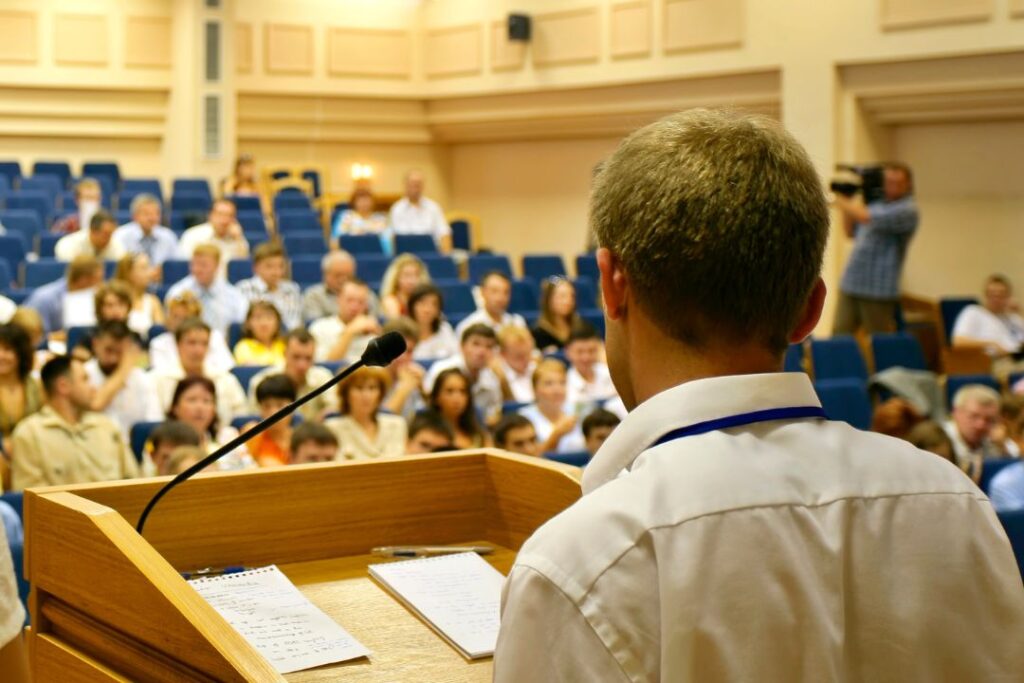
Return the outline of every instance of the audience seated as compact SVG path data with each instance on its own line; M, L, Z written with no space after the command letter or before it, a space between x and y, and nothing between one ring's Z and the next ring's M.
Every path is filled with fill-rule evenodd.
M572 330L580 321L576 308L575 288L572 283L562 277L554 277L544 282L542 289L540 315L537 325L532 330L537 347L545 353L562 349L567 342Z
M1024 462L1017 462L1004 467L994 475L989 483L988 494L993 507L998 512L1004 512L1024 510Z
M321 423L304 422L293 429L290 445L291 459L291 464L301 464L331 462L336 459L339 444L332 431Z
M337 215L332 226L331 238L333 242L337 243L338 238L342 235L376 234L382 236L382 244L386 252L390 252L390 244L387 220L385 215L375 210L375 199L369 189L361 187L354 191L349 201L349 208Z
M333 375L329 369L314 364L315 350L315 340L305 328L298 328L285 335L283 360L257 373L250 381L250 405L254 411L258 411L255 393L256 387L265 379L273 375L284 374L295 386L299 399L331 379ZM337 392L326 392L303 405L298 411L305 421L310 422L322 419L326 414L337 410Z
M943 427L953 444L956 463L976 482L980 480L982 463L986 458L1019 457L1020 452L1016 444L1008 440L995 441L990 437L999 420L1000 404L1000 395L988 386L974 384L963 387L955 394L951 418Z
M179 446L172 451L164 462L163 466L158 473L162 476L168 476L177 475L185 471L200 462L206 455L200 446Z
M151 375L162 410L169 412L180 381L193 376L206 377L216 389L215 394L217 401L216 408L217 416L224 425L230 425L233 418L247 414L247 404L245 394L236 377L228 371L212 371L204 365L210 345L211 330L206 323L196 318L192 318L182 322L174 333L178 351L178 364L174 366L151 370Z
M353 362L360 357L371 339L381 331L377 319L368 314L370 290L366 283L354 277L343 285L338 298L338 314L321 318L313 322L308 329L316 341L316 356L318 361L342 361Z
M238 290L248 302L267 301L273 304L277 309L285 326L289 329L294 329L302 323L302 306L300 289L295 282L285 279L286 269L285 251L278 242L268 242L258 246L253 253L253 263L254 277L237 282Z
M1015 444L1019 452L1024 453L1024 395L1010 394L1001 398L999 424L993 429L992 438L996 442L1008 440Z
M237 365L275 365L284 361L284 349L283 328L280 314L274 304L268 301L256 300L251 303L241 333L241 338L234 348L233 354Z
M406 450L407 455L424 454L453 449L454 445L454 434L452 429L440 414L432 410L427 410L416 415L409 423Z
M438 249L442 253L450 253L452 246L451 229L440 207L435 201L423 196L424 182L423 174L419 171L413 170L407 173L405 180L405 195L391 207L389 221L395 234L428 234L433 236Z
M39 287L29 296L24 305L37 311L41 317L45 333L63 338L67 328L76 325L89 325L95 323L93 306L90 304L94 290L103 280L103 264L94 257L83 255L74 258L68 265L65 278Z
M587 452L592 456L596 454L605 441L620 422L620 417L607 410L598 408L584 418L582 424L582 431Z
M591 411L595 405L617 397L617 392L608 367L602 360L604 353L602 338L592 326L585 322L580 322L572 330L565 346L565 353L570 365L567 378L568 403L577 407L576 412Z
M515 453L535 457L541 455L540 443L538 439L536 430L532 422L522 415L513 413L504 416L494 428L494 441L496 447Z
M440 375L450 369L458 369L466 376L470 383L473 403L488 424L495 424L499 418L503 402L506 398L498 375L493 368L499 361L495 358L494 351L496 336L492 328L481 323L467 328L462 335L460 350L458 354L434 363L424 379L424 393L431 394Z
M430 409L438 414L447 424L453 435L452 444L459 449L482 447L491 445L490 436L480 424L477 415L477 408L474 404L471 392L471 380L463 370L458 367L451 367L441 371L436 377L430 392Z
M101 209L102 197L102 189L98 181L91 178L84 178L76 184L74 192L76 206L77 210L55 221L51 228L51 233L62 234L67 234L79 231L82 226L90 226L93 216Z
M23 306L18 308L11 317L8 324L16 326L25 332L28 336L31 349L34 349L32 367L33 374L38 374L38 370L55 354L50 350L49 345L46 341L46 337L41 317L35 309Z
M356 275L356 260L347 251L337 250L329 253L322 258L321 269L323 281L306 289L302 304L303 318L308 321L325 317L336 316L338 312L338 299L342 286Z
M973 304L964 308L958 316L952 331L952 347L957 348L979 348L985 350L993 359L993 373L1003 380L1012 372L1024 369L1024 363L1014 358L1024 347L1024 319L1013 308L1011 282L1002 275L992 275L986 280L982 305Z
M125 255L118 263L112 280L124 283L131 292L132 302L127 324L133 332L147 337L151 327L156 324L162 325L165 321L163 308L159 299L147 289L156 282L156 272L145 253Z
M417 345L416 327L409 318L400 317L386 323L382 329L382 334L397 332L403 336L407 349L386 368L390 376L391 389L384 399L383 408L392 414L399 415L408 420L425 407L421 386L426 372L423 367L414 361L415 350Z
M872 418L871 431L906 440L907 435L916 424L925 419L912 404L904 398L894 397L883 402L875 408Z
M470 326L476 324L485 324L499 333L508 326L527 327L525 319L519 315L507 311L511 298L511 281L507 275L500 271L491 271L482 278L479 290L483 306L463 320L456 329L456 333L461 339L461 334Z
M265 431L253 437L247 444L247 449L258 465L262 467L284 465L290 463L290 447L292 435L291 419L285 418L270 427ZM266 419L295 400L297 396L296 387L288 377L282 374L274 374L260 381L256 388L255 395L261 419ZM254 424L246 426L251 428Z
M201 318L202 307L194 294L189 291L185 291L174 297L168 297L167 306L166 331L151 339L149 345L149 356L151 370L175 369L180 364L175 333L183 321L192 318ZM228 371L235 365L233 355L228 348L225 335L219 330L211 329L208 355L204 363L205 372L212 374Z
M139 365L143 353L125 322L112 320L100 323L92 339L93 358L86 362L84 366L89 382L96 389L90 409L103 413L118 425L126 442L130 442L130 430L136 422L158 422L164 417L151 378Z
M11 441L12 463L12 489L19 490L31 487L102 481L135 477L139 473L136 460L120 430L107 416L91 411L94 389L88 381L83 363L68 356L57 356L46 363L40 373L47 401L42 409L20 421L14 431Z
M200 438L200 446L206 454L210 454L239 435L228 423L221 424L217 408L218 401L217 390L213 381L201 375L188 375L175 384L167 414L168 419L184 422L193 428ZM221 470L237 470L255 466L255 462L249 454L245 445L227 454L216 463L216 467Z
M532 403L535 398L533 388L533 372L535 371L537 354L533 337L526 327L511 325L505 327L498 335L500 350L500 364L494 364L495 372L499 375L506 397L520 403Z
M178 247L178 241L174 232L167 227L160 224L161 218L161 203L155 196L143 193L135 196L131 203L131 211L132 221L119 227L114 234L114 238L128 253L145 253L156 267L161 267L164 261L175 257Z
M431 360L449 357L459 352L458 340L452 327L443 317L443 294L434 284L421 284L414 289L408 299L408 315L417 327L419 340L414 353L414 358Z
M221 182L222 195L256 196L260 197L262 206L267 204L259 185L253 158L250 154L240 154L236 160L233 172Z
M406 253L396 257L385 272L382 282L380 292L381 305L384 316L389 319L409 314L409 301L412 293L418 286L430 283L430 277L426 267L420 259L413 254Z
M521 414L533 423L541 443L541 452L555 452L564 453L584 450L585 444L577 415L565 411L567 399L567 368L562 362L555 359L544 359L538 365L533 376L533 386L536 399L535 403L520 410Z
M126 284L118 280L112 280L99 286L95 291L93 300L95 323L99 325L105 322L120 322L126 325L129 319L133 303L131 290ZM84 336L80 345L91 349L91 334Z
M926 420L917 423L906 433L905 439L919 449L933 453L958 465L953 442L942 425L930 420Z
M348 460L400 456L405 452L407 434L406 421L401 417L380 412L381 405L390 387L390 377L386 369L375 367L363 367L353 373L339 384L338 389L340 417L328 418L324 424L334 432L340 444L339 458Z
M201 436L190 424L176 420L167 420L157 426L150 432L142 463L140 468L142 476L149 477L165 473L168 469L167 461L174 450L182 446L192 446L197 447L201 445Z
M88 230L77 230L66 235L56 242L54 254L57 260L68 262L80 255L92 256L101 260L117 260L125 256L126 250L113 236L117 226L115 218L108 212L104 210L100 210L93 213L88 224Z
M212 244L218 247L221 255L219 266L219 277L226 280L228 262L233 259L243 259L249 257L249 245L237 220L237 213L235 203L229 199L222 198L214 201L209 213L207 222L186 229L181 236L178 245L178 258L190 259L196 247L202 244Z
M202 318L211 328L226 335L231 324L242 322L248 309L248 300L237 288L217 276L221 256L220 251L214 244L204 244L196 247L190 261L190 275L170 287L167 293L166 300L174 298L185 292L192 292L202 306Z

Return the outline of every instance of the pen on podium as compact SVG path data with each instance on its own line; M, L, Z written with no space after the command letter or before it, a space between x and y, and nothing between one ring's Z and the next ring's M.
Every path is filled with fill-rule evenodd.
M444 546L390 546L376 547L372 549L372 555L386 557L420 557L471 552L483 555L493 553L493 547L487 546L466 546L446 545Z
M240 565L235 566L217 567L218 568L210 567L189 571L180 572L181 576L186 580L226 575L245 572L249 569Z

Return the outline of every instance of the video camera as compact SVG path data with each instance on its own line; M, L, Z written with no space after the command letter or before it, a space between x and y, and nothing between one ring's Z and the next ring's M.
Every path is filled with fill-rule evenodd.
M884 167L880 165L868 165L836 164L837 173L830 183L830 190L838 194L851 197L862 191L866 204L885 200L884 177Z

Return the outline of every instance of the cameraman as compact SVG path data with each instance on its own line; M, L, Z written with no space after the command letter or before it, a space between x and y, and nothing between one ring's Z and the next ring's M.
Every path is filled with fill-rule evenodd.
M865 204L861 194L847 196L839 193L835 194L835 204L842 213L845 234L854 239L854 246L840 284L840 293L834 321L833 334L852 334L862 327L868 334L894 331L896 306L900 295L899 285L902 268L909 243L918 226L919 216L912 194L912 174L908 166L898 163L888 163L883 166L884 178L884 200Z

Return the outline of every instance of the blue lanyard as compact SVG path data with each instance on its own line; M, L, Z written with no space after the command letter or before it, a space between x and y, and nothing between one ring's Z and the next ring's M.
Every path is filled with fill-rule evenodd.
M769 421L790 420L809 418L827 419L827 415L821 407L812 406L793 407L769 409L740 414L706 421L682 427L671 431L665 434L653 443L651 447L658 446L668 442L687 437L704 434L715 431Z

